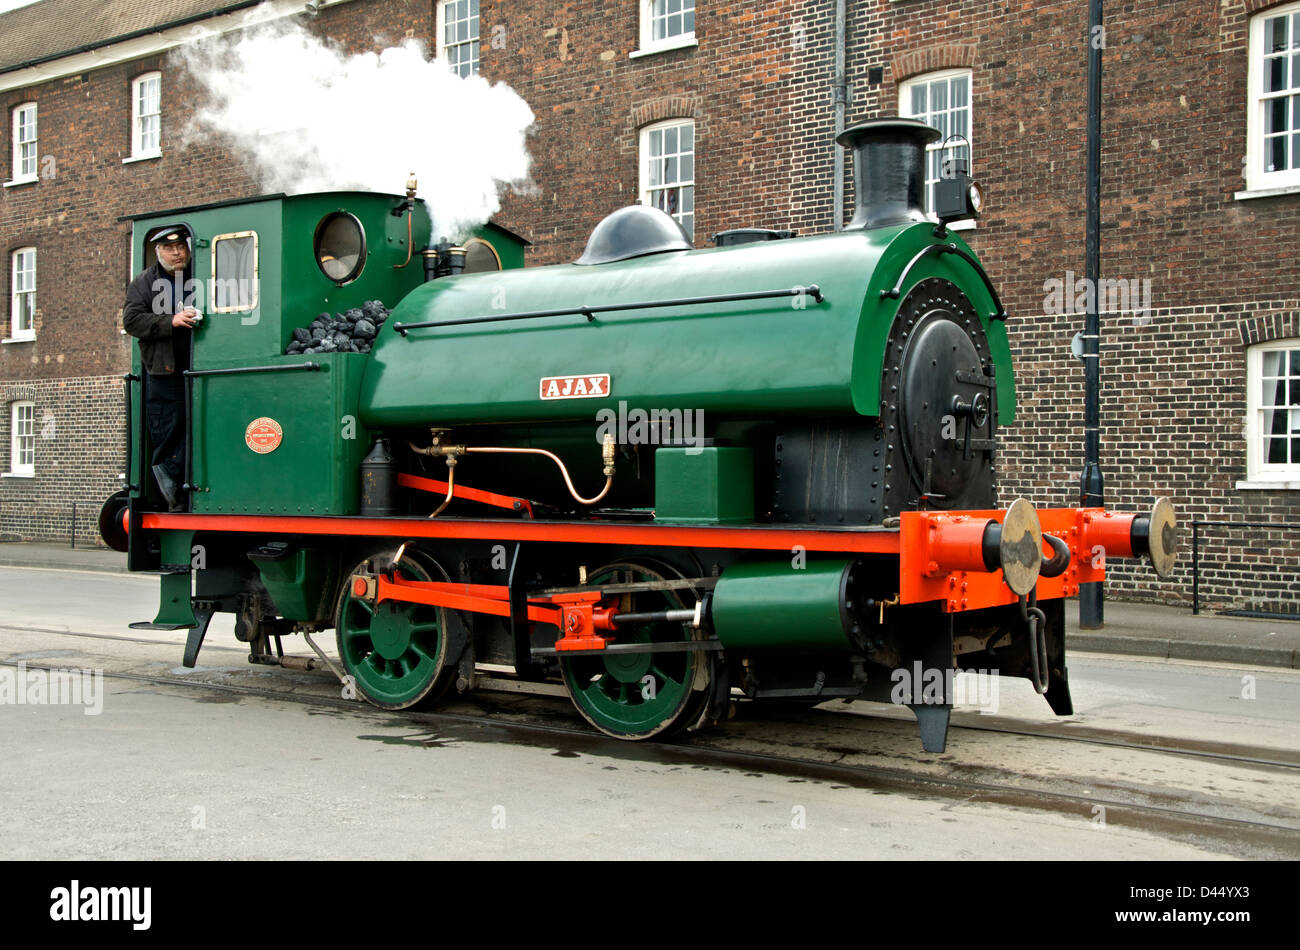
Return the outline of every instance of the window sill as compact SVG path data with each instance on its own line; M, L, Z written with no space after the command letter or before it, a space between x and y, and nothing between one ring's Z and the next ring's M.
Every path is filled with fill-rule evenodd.
M9 188L37 183L39 179L38 176L32 176L30 177L15 179L3 183L2 187Z
M0 472L0 478L35 478L35 472Z
M35 342L35 335L33 334L29 336L23 336L10 338L0 339L0 344L11 344L18 343Z
M698 43L694 33L662 41L646 48L633 51L629 54L630 60L679 49L697 47Z
M1239 191L1234 193L1234 199L1238 201L1279 196L1291 194L1300 194L1300 183L1277 187Z
M1235 486L1236 490L1300 490L1300 478L1290 479L1284 477L1278 480L1266 480L1261 478L1236 482Z
M138 156L134 155L122 160L122 164L129 164L138 162L158 159L162 157L161 152L157 152Z

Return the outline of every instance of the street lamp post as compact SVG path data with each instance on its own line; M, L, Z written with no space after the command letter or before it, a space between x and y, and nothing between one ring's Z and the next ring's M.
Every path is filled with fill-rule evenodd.
M1087 312L1082 344L1082 356L1085 366L1085 456L1080 487L1081 506L1100 507L1104 502L1104 482L1100 462L1100 323L1098 311L1100 240L1100 138L1102 53L1105 45L1102 0L1090 0L1088 80L1086 248L1085 277L1092 292L1087 294ZM1104 626L1103 588L1101 583L1080 584L1079 605L1079 626L1084 629L1095 629Z

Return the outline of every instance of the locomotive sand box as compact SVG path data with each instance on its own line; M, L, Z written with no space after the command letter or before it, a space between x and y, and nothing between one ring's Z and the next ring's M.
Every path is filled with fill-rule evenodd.
M1147 556L1163 576L1175 559L1175 516L1165 499L1137 516L1089 508L1033 509L1024 499L999 504L996 431L1016 414L1007 315L973 252L946 224L978 214L979 188L958 173L937 226L920 210L926 147L939 133L915 120L881 119L847 130L838 141L854 151L858 211L846 231L800 239L758 230L722 236L721 246L694 250L671 217L641 205L609 215L575 263L523 269L521 240L490 224L461 247L433 243L425 204L408 196L347 193L268 198L137 216L134 237L140 249L158 226L182 224L193 236L197 273L254 281L258 292L209 310L187 378L189 510L169 513L150 479L139 370L127 378L129 488L109 501L101 521L106 541L128 552L130 569L161 574L161 607L151 626L191 629L184 662L193 665L213 613L230 612L254 662L328 664L283 657L281 637L336 628L343 676L371 704L398 710L474 687L476 664L508 664L524 680L558 679L589 723L615 737L641 740L724 719L735 701L902 700L915 711L926 750L943 750L952 695L897 694L895 670L979 669L1028 678L1058 714L1071 713L1064 638L1063 600L1104 577L1106 558ZM392 313L365 326L347 313L383 301Z

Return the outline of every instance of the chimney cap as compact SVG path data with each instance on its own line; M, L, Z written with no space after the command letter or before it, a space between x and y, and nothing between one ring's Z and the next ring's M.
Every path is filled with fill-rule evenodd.
M899 137L912 135L920 145L927 145L941 138L942 133L921 120L895 117L886 117L866 121L845 130L836 137L836 143L848 148L855 148L873 138ZM887 134L894 133L894 137Z

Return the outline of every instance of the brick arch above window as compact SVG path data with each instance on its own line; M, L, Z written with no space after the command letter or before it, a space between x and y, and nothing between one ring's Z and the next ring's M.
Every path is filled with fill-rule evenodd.
M1251 316L1237 322L1241 345L1245 348L1255 344L1290 338L1300 338L1300 310L1287 312L1276 312Z
M699 117L701 101L699 96L666 96L644 102L633 107L630 114L632 127L638 129L655 122L671 119L694 119Z
M909 78L923 73L946 69L965 68L974 68L976 56L976 45L969 43L948 43L896 53L890 62L892 77L895 83L900 83Z
M1292 0L1241 0L1242 7L1246 15L1250 16L1273 7L1280 6L1294 1Z
M6 407L15 402L37 402L35 388L19 385L15 385L6 388L0 392L0 403Z

